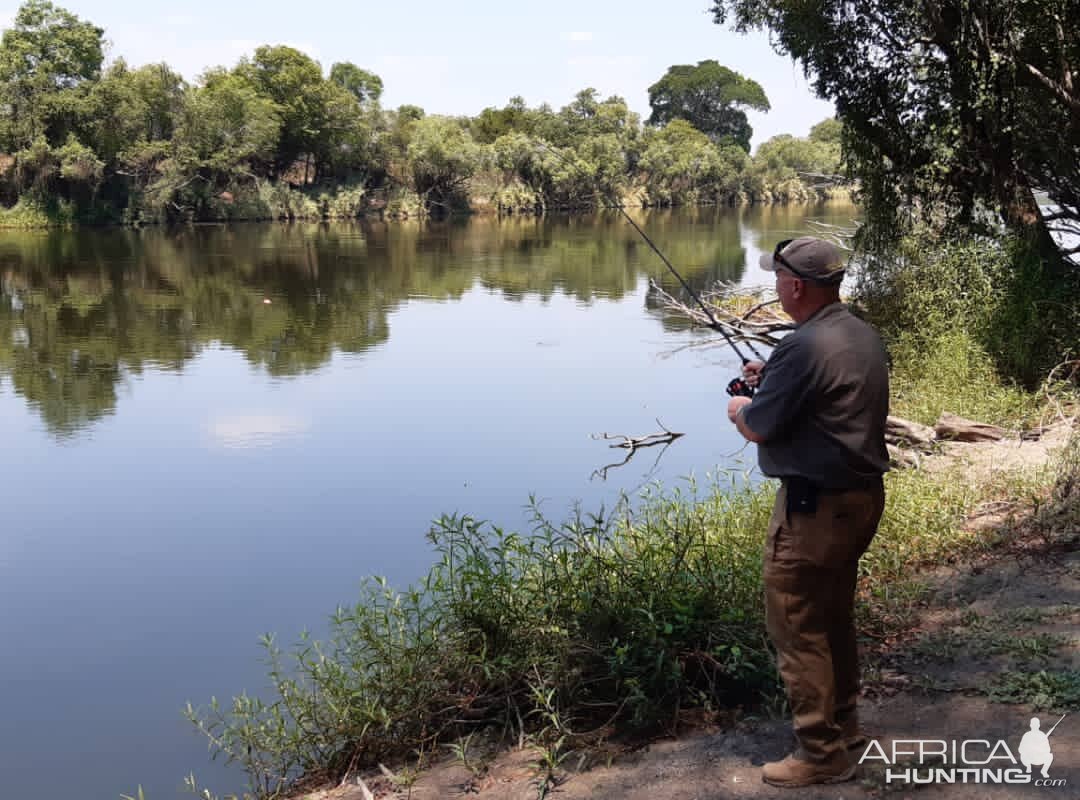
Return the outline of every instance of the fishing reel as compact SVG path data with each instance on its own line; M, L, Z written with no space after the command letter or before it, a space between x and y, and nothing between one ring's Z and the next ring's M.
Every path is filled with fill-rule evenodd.
M744 378L740 377L736 377L730 381L726 388L727 395L734 397L737 396L753 397L755 392L754 388L750 386Z

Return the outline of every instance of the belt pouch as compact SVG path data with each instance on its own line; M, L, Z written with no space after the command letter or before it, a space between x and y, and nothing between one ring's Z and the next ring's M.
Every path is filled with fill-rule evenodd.
M787 513L816 514L818 503L819 487L811 481L802 477L785 477L787 504Z

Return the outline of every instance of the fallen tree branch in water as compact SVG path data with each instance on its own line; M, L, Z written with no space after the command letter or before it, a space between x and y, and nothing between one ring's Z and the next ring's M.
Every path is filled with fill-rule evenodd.
M701 301L708 306L717 323L721 325L735 341L752 342L774 347L783 339L781 335L793 329L793 322L779 307L777 297L772 289L748 289L719 281L713 288L701 293ZM663 310L689 319L693 324L713 328L712 322L700 307L688 305L670 294L654 281L650 279L650 292Z
M621 467L629 462L638 449L663 444L664 448L660 451L650 471L654 470L663 454L671 443L685 434L685 433L669 431L657 417L656 422L663 431L642 436L632 436L604 433L590 435L593 440L606 440L619 439L623 440L609 445L610 448L623 448L628 451L626 457L620 462L609 464L594 471L589 479L599 476L602 480L606 480L608 469Z

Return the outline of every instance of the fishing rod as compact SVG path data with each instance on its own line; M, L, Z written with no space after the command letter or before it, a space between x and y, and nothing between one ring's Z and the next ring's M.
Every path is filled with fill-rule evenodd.
M633 219L622 205L614 201L612 197L600 191L601 196L621 212L627 221L657 255L682 286L697 303L710 321L708 327L721 333L744 366L751 361L740 349L736 342L728 333L726 329L715 317L699 296L683 278L660 249ZM754 389L740 376L731 380L726 388L726 392L731 396L742 396L753 397ZM573 169L578 167L544 141L536 140L538 144ZM765 357L747 340L746 345L759 360L765 361Z

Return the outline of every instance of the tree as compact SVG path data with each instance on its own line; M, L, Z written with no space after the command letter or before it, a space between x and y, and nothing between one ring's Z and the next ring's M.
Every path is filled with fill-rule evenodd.
M83 125L84 137L107 163L112 164L122 152L138 145L171 140L184 103L186 84L182 77L164 64L147 65L136 70L130 70L122 59L111 64L101 79L93 84L87 96L88 117Z
M199 171L210 180L236 172L247 173L253 161L270 161L278 148L278 138L281 127L281 116L278 106L260 93L245 79L223 70L211 70L203 76L203 85L190 93L179 121L174 142L179 163L190 170Z
M758 83L733 71L713 60L704 60L695 65L673 65L658 82L649 87L649 101L652 111L648 124L661 127L674 119L684 119L717 143L727 141L738 145L749 153L752 131L743 108L766 112L771 108L764 91Z
M481 153L480 148L458 122L450 118L438 116L426 116L410 123L410 138L406 151L407 163L414 189L426 204L447 207L461 202L464 185L480 165Z
M515 95L502 110L490 107L484 109L470 124L470 131L477 142L484 144L492 143L502 136L516 132L531 133L533 128L532 115L527 108L524 99Z
M835 117L831 117L813 126L810 131L808 137L811 141L840 146L842 137L843 127L842 123Z
M785 134L774 136L759 146L753 158L748 183L749 192L757 198L769 195L775 200L787 201L812 199L817 193L836 184L835 176L839 169L840 149L838 141L827 141L831 130L826 121L813 128L810 137L804 139Z
M1080 83L1073 78L1080 61L1080 19L1075 0L828 0L812 3L792 3L779 0L713 0L716 22L733 21L737 29L765 28L773 32L776 49L801 61L819 94L834 100L844 127L844 149L848 167L860 180L869 223L881 234L903 230L911 209L945 216L957 223L979 227L988 208L1014 229L1026 229L1039 220L1031 190L1044 189L1061 208L1061 215L1080 227Z
M682 203L705 199L723 201L731 199L739 190L739 180L748 160L745 151L734 145L717 146L704 134L683 119L675 119L651 136L641 158L640 167L646 174L646 184L652 201L662 205Z
M235 69L236 74L249 82L259 93L274 103L280 112L281 128L275 161L276 172L280 175L288 170L301 155L318 155L321 134L327 125L334 91L341 89L323 78L320 65L304 53L288 46L260 46L250 60L243 60Z
M364 70L350 62L340 62L332 65L329 76L329 80L352 94L362 104L377 103L383 91L383 82L381 78L373 73Z
M572 146L581 140L592 136L614 135L627 145L637 138L640 121L639 116L631 111L623 97L613 96L601 101L595 88L586 88L578 93L570 104L562 108L556 117L549 117L547 129L541 126L540 133L559 146Z
M51 146L63 144L74 126L83 84L99 78L103 57L103 30L44 0L29 0L19 8L11 27L4 31L0 46L0 148L9 152L29 146L39 136L44 135Z

